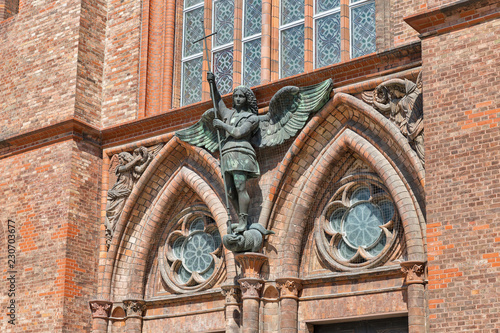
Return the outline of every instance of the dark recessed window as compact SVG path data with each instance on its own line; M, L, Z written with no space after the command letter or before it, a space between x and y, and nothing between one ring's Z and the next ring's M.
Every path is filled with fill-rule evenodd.
M408 333L408 317L398 317L396 318L388 318L373 320L365 320L361 321L340 323L320 325L314 325L314 333Z

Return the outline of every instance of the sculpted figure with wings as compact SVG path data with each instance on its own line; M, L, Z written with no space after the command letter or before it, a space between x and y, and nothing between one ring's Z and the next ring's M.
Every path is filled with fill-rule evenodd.
M258 110L256 98L252 90L244 86L240 86L234 89L232 109L225 106L217 89L214 74L209 72L207 78L212 92L212 96L215 108L206 111L198 122L190 127L177 132L176 136L186 142L206 149L212 152L218 150L217 135L217 129L221 133L221 168L225 178L227 193L238 213L238 223L230 226L234 234L242 234L247 228L247 221L250 198L247 191L246 183L249 178L254 178L260 176L260 170L256 158L255 147L275 146L294 136L304 127L310 116L321 108L329 99L332 88L332 81L328 80L316 85L300 88L293 86L284 87L275 94L270 103L268 113L264 115L258 115Z

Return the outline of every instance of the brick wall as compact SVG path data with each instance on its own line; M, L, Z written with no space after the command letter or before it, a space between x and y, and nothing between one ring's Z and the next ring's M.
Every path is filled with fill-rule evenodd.
M90 317L88 311L88 298L96 292L96 284L98 212L98 199L100 164L94 148L83 143L67 141L34 150L27 153L0 160L0 171L3 176L0 185L1 224L6 227L7 219L14 219L17 233L16 278L17 329L35 332L88 332L90 328ZM0 256L2 264L2 290L6 285L6 248L3 236ZM3 310L0 316L0 331L5 332L13 331ZM6 305L7 293L1 292L1 303Z
M498 36L500 32L500 20L496 19L475 26L423 40L425 122L426 126L426 170L427 228L429 263L429 288L430 328L432 332L497 332L499 325L500 300L498 296L500 281L500 177L500 121L499 70L500 66Z

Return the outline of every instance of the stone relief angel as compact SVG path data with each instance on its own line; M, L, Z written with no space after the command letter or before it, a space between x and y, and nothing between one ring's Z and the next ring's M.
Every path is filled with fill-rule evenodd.
M220 165L225 177L227 193L238 214L238 222L230 226L228 234L233 233L240 236L247 228L248 211L250 204L250 198L245 184L249 178L254 178L260 176L260 171L256 156L255 148L278 145L297 134L304 127L310 116L321 108L329 99L332 88L332 81L328 80L312 86L300 88L293 86L284 87L277 92L270 101L268 114L258 116L258 110L256 98L252 90L244 86L240 86L234 89L232 98L233 102L232 108L226 107L217 89L214 75L210 72L206 75L211 88L215 108L205 112L197 123L188 128L179 131L175 134L182 140L213 152L218 149L217 130L221 131L221 160Z
M363 100L371 104L377 109L388 117L394 123L400 128L401 133L407 137L410 144L416 152L420 160L424 163L424 137L423 114L422 89L422 81L420 72L415 83L406 79L391 79L382 83L372 92L363 94Z
M127 152L122 152L117 155L119 164L115 167L115 175L117 176L117 180L107 194L107 199L105 223L106 229L106 237L108 246L114 232L117 222L124 207L125 202L131 192L134 185L148 166L153 158L154 154L144 147L139 147L131 154Z

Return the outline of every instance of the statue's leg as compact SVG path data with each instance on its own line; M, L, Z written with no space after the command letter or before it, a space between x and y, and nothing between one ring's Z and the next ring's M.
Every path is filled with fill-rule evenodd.
M231 202L233 206L236 210L239 215L239 210L238 193L236 189L235 184L232 173L227 172L225 175L226 185L228 193L228 197ZM239 223L231 223L231 228L234 232L234 229L238 227Z
M234 172L233 175L234 183L238 196L239 212L238 213L239 218L239 222L237 228L233 230L236 233L240 233L246 230L247 226L248 211L250 203L250 198L247 191L246 186L247 176L245 172Z

